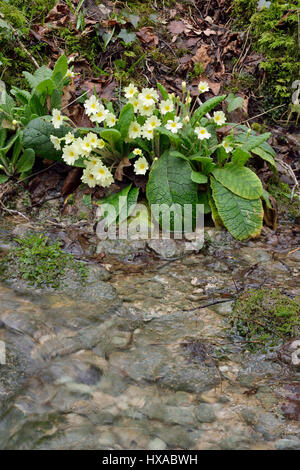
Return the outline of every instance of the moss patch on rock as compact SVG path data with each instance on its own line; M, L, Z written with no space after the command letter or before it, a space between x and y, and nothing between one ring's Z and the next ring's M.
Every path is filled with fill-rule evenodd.
M265 96L264 102L264 106L268 107L283 103L289 104L291 101L292 90L291 86L293 81L297 79L299 75L300 65L300 51L298 41L298 20L299 0L291 1L273 0L267 3L259 9L257 0L234 0L232 14L237 29L243 28L248 30L253 49L263 54L266 60L261 62L260 68L265 71L265 77L261 86L261 94ZM282 110L279 109L273 116L275 118L282 114Z
M84 282L88 272L86 266L75 261L72 255L64 252L61 247L59 241L51 243L45 235L41 234L32 234L20 239L16 239L17 244L7 256L1 261L0 272L0 279L5 280L12 278L17 278L22 279L28 282L30 286L39 287L47 287L58 288L67 270L74 270L80 279Z
M300 304L283 294L277 289L260 289L256 290L250 290L246 292L238 299L230 316L230 322L235 334L241 337L245 340L245 349L252 351L261 350L265 351L278 345L283 341L296 336L300 334Z
M291 201L292 194L289 185L276 180L277 179L273 178L268 181L267 189L270 194L273 195L276 200L278 207L279 215L281 220L286 219L290 222L296 223L300 223L300 199L298 195L294 194L293 200Z

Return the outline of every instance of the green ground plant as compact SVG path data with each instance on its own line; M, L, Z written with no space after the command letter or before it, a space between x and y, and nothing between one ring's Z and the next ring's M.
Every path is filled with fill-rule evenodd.
M30 122L35 122L38 117L47 115L52 110L61 107L61 102L64 86L70 82L70 76L73 72L68 67L66 56L62 55L58 60L55 65L53 70L43 66L38 69L32 74L26 71L23 74L29 85L30 91L13 86L10 91L10 95L5 89L1 92L0 99L0 121L1 125L0 134L0 170L4 173L0 175L0 183L5 182L10 177L20 173L22 178L31 170L34 164L36 151L41 155L41 148L30 145L24 136L24 130ZM44 122L44 127L46 127L55 133L56 131L49 122ZM44 144L44 151L48 152L47 146L48 138ZM63 135L59 130L59 136Z
M261 85L261 89L265 98L265 106L269 107L282 103L291 104L292 83L299 78L300 68L299 25L299 14L300 4L299 0L292 1L274 0L270 2L258 2L255 0L234 0L233 5L233 15L234 21L237 27L247 29L250 35L252 46L255 50L263 54L265 58L260 64L260 68L265 71L266 75ZM282 110L278 110L273 115L274 117L282 115Z
M246 291L236 303L232 313L230 315L229 319L233 328L233 332L245 340L245 348L251 351L264 350L277 346L281 342L297 336L300 331L300 304L283 294L277 289L260 289Z
M270 194L276 199L278 206L281 218L286 217L286 215L291 222L295 222L300 220L300 199L299 194L295 193L292 200L292 193L289 185L284 183L273 177L268 181L267 185L267 189Z
M29 282L30 286L41 287L46 287L59 288L63 277L68 270L74 270L83 283L87 275L87 268L83 265L76 263L72 255L64 252L61 247L59 241L51 243L45 234L34 234L21 238L15 239L17 245L1 262L0 275L2 279L7 279L13 277L18 277Z
M239 240L260 235L263 219L262 199L268 200L268 193L263 190L261 182L254 172L245 165L253 155L262 158L275 173L274 151L267 142L270 133L257 134L246 126L230 124L230 133L222 140L218 138L217 130L228 124L224 112L215 110L222 102L226 103L227 111L232 111L243 105L243 100L231 94L214 97L195 108L196 100L192 106L190 94L183 81L182 99L169 93L162 85L157 84L158 89L144 88L140 91L133 83L124 88L121 110L116 110L113 102L103 103L94 94L84 101L85 112L94 124L93 128L68 127L69 120L55 108L52 116L39 117L30 121L23 130L23 141L25 148L31 148L40 156L64 161L69 165L83 167L82 181L92 188L96 186L109 187L113 182L124 159L137 175L145 175L149 172L146 194L149 204L179 204L183 209L185 204L204 204L204 213L211 213L216 225L223 225ZM199 82L199 94L209 90L207 82Z

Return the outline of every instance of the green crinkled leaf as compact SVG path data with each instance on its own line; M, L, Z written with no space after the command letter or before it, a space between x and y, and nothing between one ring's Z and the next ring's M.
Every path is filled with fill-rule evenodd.
M232 162L237 165L240 166L244 166L247 161L251 158L251 154L248 151L244 150L240 147L239 147L235 149L232 154Z
M7 129L5 128L0 128L0 148L1 150L4 146L7 136Z
M276 164L276 163L272 155L268 153L260 146L252 149L251 152L259 156L269 164L271 168L274 173L277 171Z
M180 138L179 136L173 133L167 129L159 126L159 127L156 128L155 131L162 135L164 135L168 137L170 141L176 145L178 145L179 144L181 139Z
M127 30L125 29L121 29L120 33L118 35L119 38L123 40L125 44L130 44L134 42L136 38L136 34L133 32L127 32Z
M33 149L35 153L38 157L45 158L53 160L61 160L62 152L54 149L53 145L50 140L50 135L56 136L60 138L64 136L71 128L66 126L62 126L58 129L54 128L51 122L47 121L42 117L38 117L28 123L23 132L23 144L25 148L29 148Z
M203 184L207 183L208 179L207 176L200 172L194 171L191 172L191 177L192 181L198 184Z
M51 79L52 74L52 70L45 66L43 66L36 70L34 74L24 71L23 74L32 89L34 88L41 82L48 79Z
M272 204L270 200L270 196L269 192L264 189L263 188L262 199L265 201L267 208L272 209L273 209L273 208Z
M208 196L207 192L200 192L198 196L198 204L203 204L204 208L204 214L212 213L211 212L211 208L209 204Z
M243 150L248 151L252 150L254 148L259 146L270 138L271 134L272 133L268 132L260 135L250 135L247 139L245 138L242 146Z
M231 112L239 108L243 107L243 105L244 101L242 97L239 96L235 97L233 93L231 93L227 96L226 101L228 103L227 112Z
M192 120L191 118L191 123L194 127L194 124L202 118L205 114L210 112L213 109L226 98L226 95L222 95L220 96L214 97L208 100L197 108L193 115Z
M167 91L165 87L159 83L157 83L157 86L164 100L168 100L169 98L168 92Z
M105 129L100 131L100 135L102 139L103 139L110 144L112 148L114 148L118 146L121 142L122 140L121 135L119 131L115 129Z
M213 220L215 227L223 227L223 222L219 214L214 200L212 194L212 190L209 188L207 195L208 196L208 200L211 211L211 216Z
M124 215L123 211L126 207L127 210L125 212L127 218L127 211L131 205L128 200L132 184L118 192L100 200L100 207L104 204L110 204L114 207L115 211L114 217L111 213L106 215L104 213L100 219L105 218L108 227L113 223L117 221L120 216L123 221L124 219ZM120 200L120 197L122 197L125 199Z
M128 136L128 131L131 123L134 119L135 118L133 105L130 102L123 107L121 112L120 113L117 126L123 140L124 139Z
M241 240L248 239L246 238L259 236L263 222L263 209L261 199L248 200L238 196L229 190L212 177L211 180L211 184L213 192L213 198L220 216L226 228L236 239Z
M217 168L212 171L213 176L224 186L238 196L250 200L254 200L260 198L262 194L262 184L260 180L253 171L246 167L236 165L232 163L228 163L224 168Z
M27 172L31 170L34 164L35 160L35 153L33 149L31 148L26 148L17 163L16 168L18 172L18 173L22 173Z
M60 85L60 84L66 75L68 68L68 63L67 58L65 55L61 55L57 61L54 67L53 71L52 76L51 75L52 80L56 86Z
M184 160L180 158L173 158L169 151L166 151L156 162L152 168L149 175L149 180L147 185L146 194L148 200L150 204L165 204L170 207L174 204L178 204L183 207L186 204L196 205L198 201L197 189L198 185L191 181L191 169L189 164Z
M7 180L8 182L9 177L5 175L0 175L0 184L2 184L6 182Z

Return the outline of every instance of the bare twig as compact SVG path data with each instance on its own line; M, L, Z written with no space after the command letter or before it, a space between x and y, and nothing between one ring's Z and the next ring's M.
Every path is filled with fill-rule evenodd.
M24 218L25 220L30 221L30 219L22 213L16 210L8 209L0 199L0 204L3 210L12 214L16 214Z
M15 29L10 23L9 26L10 28L14 34L16 40L20 46L26 54L30 59L35 66L37 68L41 67L40 66L36 60L30 53L20 39L18 35L18 33Z

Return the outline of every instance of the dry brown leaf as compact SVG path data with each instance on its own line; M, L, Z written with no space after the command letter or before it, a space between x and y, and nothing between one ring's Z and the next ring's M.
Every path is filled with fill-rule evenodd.
M203 66L205 70L207 66L207 65L211 63L212 61L208 54L208 50L211 48L208 46L203 44L196 52L196 54L192 57L192 61L195 63L201 63Z
M62 189L62 195L66 195L70 193L80 185L81 180L80 178L82 173L82 169L80 168L72 168L68 174L64 182Z
M143 43L148 44L152 46L156 46L158 44L159 40L158 36L156 36L153 32L153 27L148 27L144 26L146 27L142 27L136 34Z
M216 31L208 28L209 29L207 29L202 32L206 35L205 36L209 37L211 35L215 35L217 34Z
M178 35L184 32L186 28L186 25L181 21L171 21L168 26L167 29L171 34Z
M127 157L124 157L120 162L116 170L114 175L115 179L119 181L123 181L123 177L124 175L123 170L126 166L127 167L131 166L131 163Z

